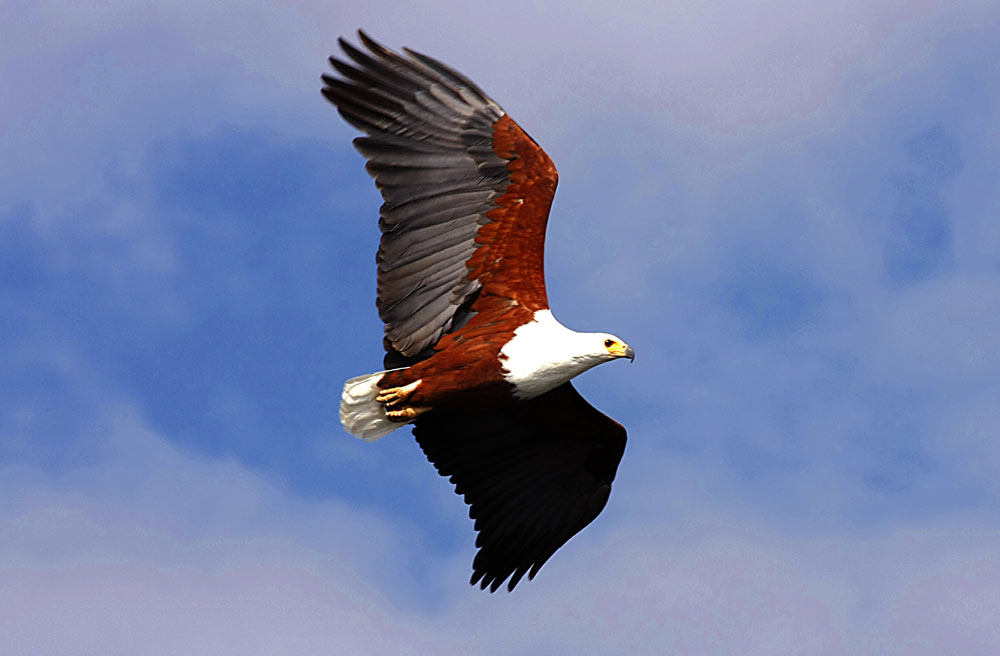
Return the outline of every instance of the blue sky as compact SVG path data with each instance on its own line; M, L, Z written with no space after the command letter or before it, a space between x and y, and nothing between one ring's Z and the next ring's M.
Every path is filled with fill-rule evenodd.
M572 9L508 2L506 13L443 2L410 9L372 3L6 3L0 21L17 26L0 47L0 408L0 630L13 653L705 653L994 653L1000 646L1000 485L1000 221L998 215L1000 6L987 2L838 3L831 8L780 0L768 3L581 3ZM589 400L629 428L630 441L611 500L601 517L514 594L486 595L467 586L474 539L464 506L404 433L367 445L341 431L336 405L343 380L379 368L381 329L373 306L378 195L350 143L353 133L318 94L326 56L360 25L391 47L407 45L449 62L480 83L553 157L562 175L546 246L550 299L558 318L573 328L615 332L636 347L637 362L600 367L578 381Z

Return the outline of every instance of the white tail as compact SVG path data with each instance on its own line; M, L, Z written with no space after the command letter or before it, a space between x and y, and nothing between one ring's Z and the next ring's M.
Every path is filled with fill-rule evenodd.
M340 410L340 419L346 430L357 437L369 441L374 441L405 425L401 422L394 422L388 419L382 404L375 400L380 390L378 383L387 371L383 371L352 378L346 382L343 389Z

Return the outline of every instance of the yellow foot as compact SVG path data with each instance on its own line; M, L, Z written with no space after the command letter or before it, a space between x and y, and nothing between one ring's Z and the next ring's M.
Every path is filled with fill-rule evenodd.
M413 407L411 406L395 410L386 410L386 415L391 421L402 422L407 422L412 420L421 414L431 409L427 407Z
M408 398L421 384L422 380L418 380L402 387L388 388L380 391L376 398L376 401L385 405L388 410L403 404Z

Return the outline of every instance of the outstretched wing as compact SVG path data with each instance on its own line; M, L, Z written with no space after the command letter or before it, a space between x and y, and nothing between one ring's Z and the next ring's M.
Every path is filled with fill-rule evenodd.
M383 197L380 225L383 234L378 254L378 311L385 324L386 348L407 357L418 356L464 320L478 294L513 299L532 311L548 307L543 274L543 249L546 222L557 182L557 171L546 153L491 99L463 75L430 58L406 49L403 57L358 32L368 54L340 39L340 44L352 64L330 57L331 64L345 79L324 75L324 95L348 122L370 135L356 139L355 145L368 161L367 167Z
M569 382L545 394L501 410L460 413L429 413L417 419L414 434L425 454L442 476L450 477L457 493L464 496L478 532L471 584L496 591L509 576L508 590L512 590L526 573L530 580L555 551L597 517L606 504L626 442L626 429L590 405Z

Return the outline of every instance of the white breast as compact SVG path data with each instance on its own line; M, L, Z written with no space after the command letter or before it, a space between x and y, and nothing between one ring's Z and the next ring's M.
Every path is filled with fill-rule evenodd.
M600 349L601 339L594 333L581 333L568 329L556 320L549 309L534 312L533 320L519 327L500 351L504 378L515 387L515 396L521 400L538 396L568 381L579 374L608 359L606 350Z

